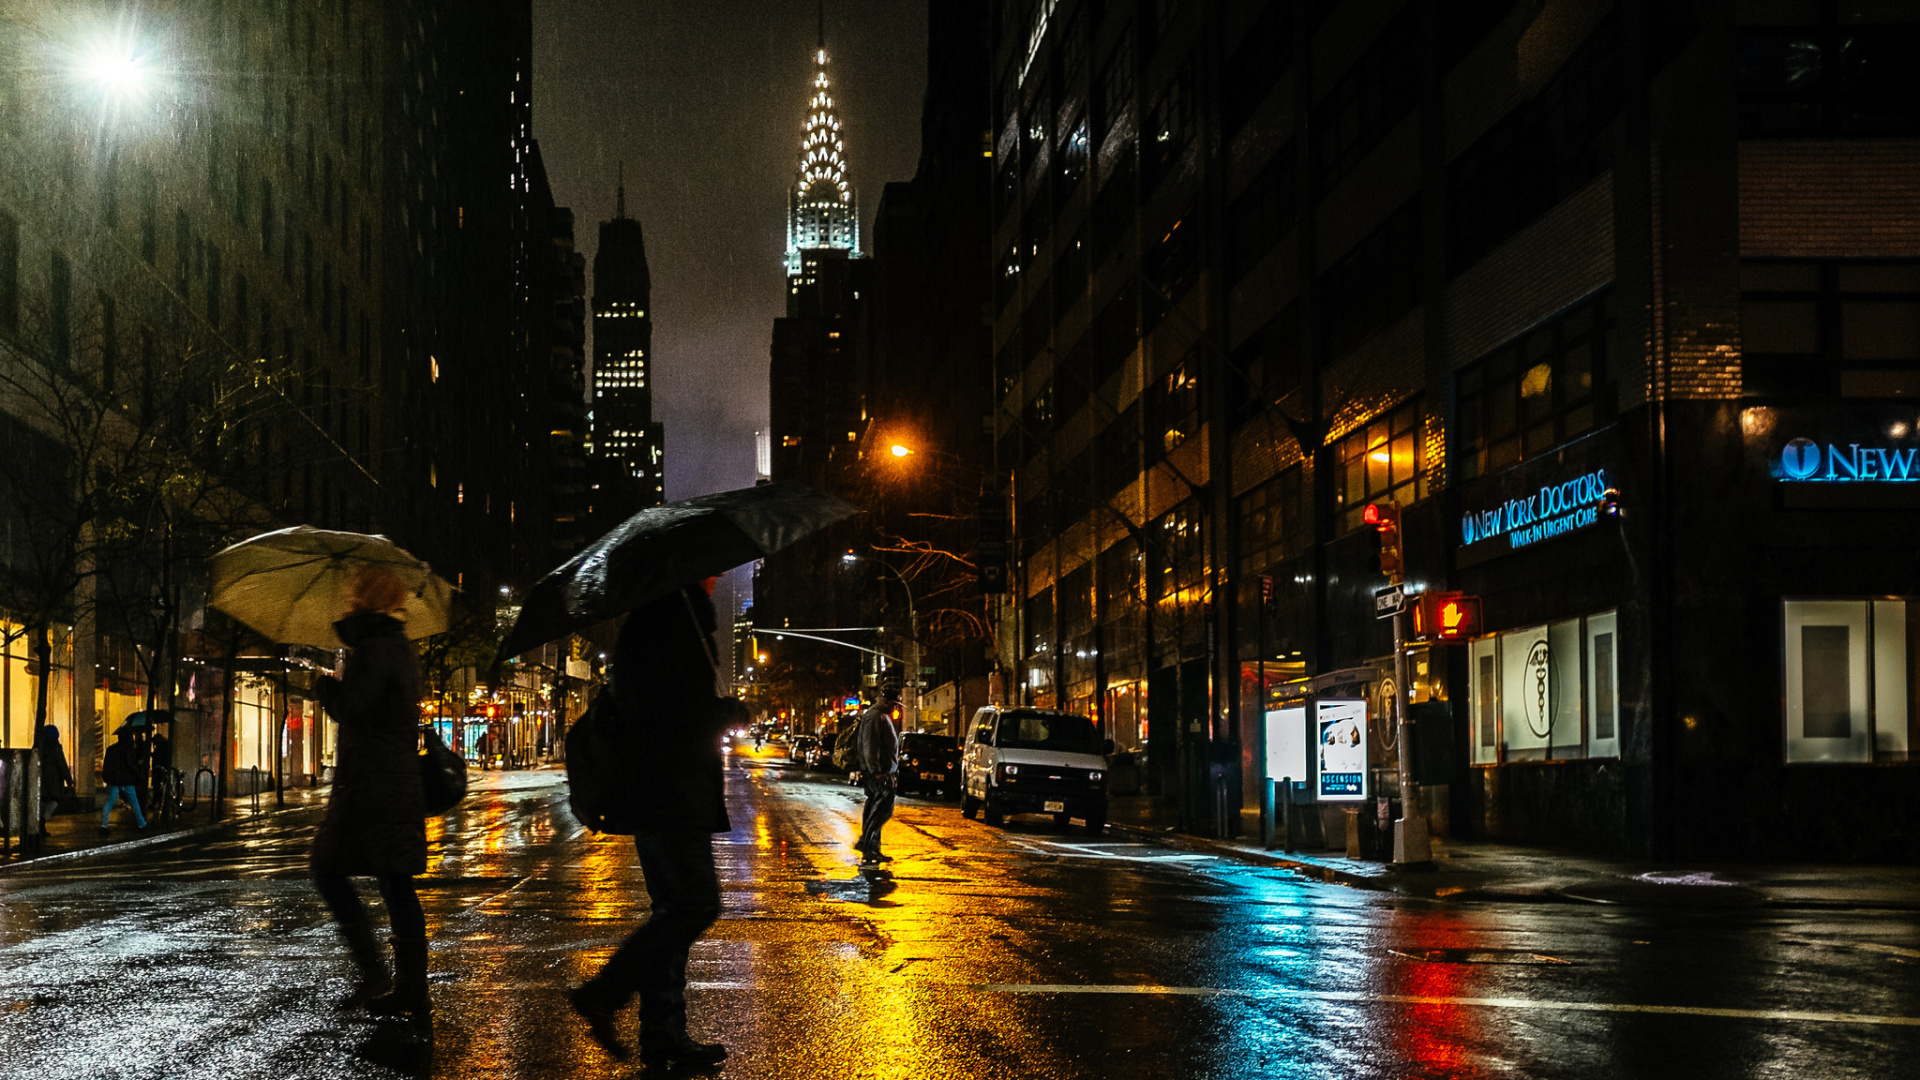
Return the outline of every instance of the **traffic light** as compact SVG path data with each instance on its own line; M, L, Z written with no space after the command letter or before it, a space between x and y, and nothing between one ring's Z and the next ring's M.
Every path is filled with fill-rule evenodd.
M1423 594L1414 610L1416 637L1433 642L1446 642L1465 641L1479 634L1482 624L1481 598L1457 592Z
M1395 582L1401 580L1403 566L1400 531L1400 510L1396 504L1389 502L1367 504L1363 512L1363 520L1374 529L1375 554L1371 561L1373 568Z
M979 531L976 552L977 576L981 592L985 594L998 594L1007 592L1007 561L1008 547L1007 524L1007 497L999 492L990 490L983 493L979 499L977 517Z

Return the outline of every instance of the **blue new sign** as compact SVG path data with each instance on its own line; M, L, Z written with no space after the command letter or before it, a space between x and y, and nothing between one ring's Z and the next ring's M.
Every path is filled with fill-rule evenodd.
M1903 449L1896 447L1828 443L1824 445L1806 438L1794 438L1784 445L1775 464L1775 475L1782 480L1794 482L1862 482L1901 483L1920 482L1920 467L1916 467L1920 452L1920 447Z

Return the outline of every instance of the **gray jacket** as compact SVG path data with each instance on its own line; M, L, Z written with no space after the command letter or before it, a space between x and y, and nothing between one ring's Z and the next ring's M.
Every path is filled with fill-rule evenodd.
M897 772L900 758L900 739L889 715L894 703L884 699L875 702L861 717L857 734L860 772L877 775L885 774L890 775Z

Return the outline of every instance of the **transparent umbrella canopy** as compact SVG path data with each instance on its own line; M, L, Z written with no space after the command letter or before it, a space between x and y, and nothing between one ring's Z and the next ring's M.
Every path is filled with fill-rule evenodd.
M348 613L350 583L363 566L379 566L394 574L408 589L403 613L409 638L422 638L446 631L452 586L432 573L428 565L383 536L297 526L260 535L230 546L211 557L212 585L209 602L275 643L337 648L341 646L332 624Z

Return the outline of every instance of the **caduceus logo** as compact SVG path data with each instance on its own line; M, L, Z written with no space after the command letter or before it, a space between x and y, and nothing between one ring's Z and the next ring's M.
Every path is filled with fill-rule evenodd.
M1550 687L1552 671L1551 652L1547 641L1543 640L1533 644L1526 659L1523 680L1522 707L1528 727L1537 738L1547 738L1551 726L1551 692Z
M1794 438L1782 448L1780 462L1781 468L1787 479L1804 480L1814 475L1820 468L1821 454L1818 444L1806 438Z

